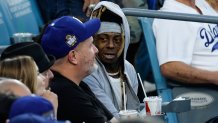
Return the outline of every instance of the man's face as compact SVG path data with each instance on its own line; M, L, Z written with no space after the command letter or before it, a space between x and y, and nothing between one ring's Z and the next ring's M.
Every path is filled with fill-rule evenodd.
M121 33L118 33L109 32L105 33L99 34L95 36L95 44L99 51L98 56L100 60L104 63L112 63L112 64L117 62L123 51L124 47L124 41L122 39Z
M83 69L86 73L87 71L87 74L89 74L96 68L95 59L96 54L98 53L98 49L96 47L93 43L93 37L91 37L89 38L83 42L79 44L78 48L79 46L78 50L75 51L78 53L79 53L80 60L81 70Z

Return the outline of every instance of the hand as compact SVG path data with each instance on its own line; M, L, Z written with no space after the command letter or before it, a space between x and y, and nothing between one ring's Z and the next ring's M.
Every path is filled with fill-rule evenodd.
M101 0L84 0L83 11L84 12L86 12L86 15L89 16L90 16L91 12L88 7L91 5L96 4Z
M52 103L54 109L55 117L56 119L57 113L58 103L58 99L57 95L49 90L45 90L41 96L45 98Z

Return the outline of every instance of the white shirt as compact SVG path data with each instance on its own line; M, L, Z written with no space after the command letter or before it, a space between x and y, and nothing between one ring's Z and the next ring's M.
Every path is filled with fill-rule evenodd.
M213 47L218 41L218 29L217 25L213 24L200 23L196 22L177 21L173 20L155 19L153 25L153 29L156 40L157 54L160 65L172 61L180 61L197 68L214 71L218 69L218 48L212 51ZM179 2L172 0L166 0L164 6L160 9L163 11L167 11L180 13L199 14L196 10ZM206 38L207 35L210 38ZM203 13L206 10L202 11Z
M114 78L110 76L109 77L109 78L111 82L112 87L117 101L120 109L121 110L125 109L124 108L124 101L123 103L122 99L123 95L122 97L123 92L121 91L123 91L121 87L121 85L122 83L120 78ZM124 99L128 100L126 98ZM126 97L128 96L124 96Z

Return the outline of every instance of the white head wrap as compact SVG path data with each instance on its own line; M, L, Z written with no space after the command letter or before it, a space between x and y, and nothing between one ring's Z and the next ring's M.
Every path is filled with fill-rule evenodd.
M101 22L101 25L99 31L96 33L99 34L108 32L112 32L121 33L121 28L119 24L112 22Z

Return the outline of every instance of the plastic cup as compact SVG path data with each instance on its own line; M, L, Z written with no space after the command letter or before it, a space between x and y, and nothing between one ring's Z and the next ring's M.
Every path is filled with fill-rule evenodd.
M152 96L144 98L145 108L146 115L148 116L161 115L162 113L161 107L162 103L162 98L157 96Z
M13 44L21 42L32 42L33 40L32 41L33 34L31 33L15 33L14 35L13 33L12 40L12 44Z
M138 111L134 110L121 110L119 113L120 119L123 120L135 120L139 118L139 114Z

